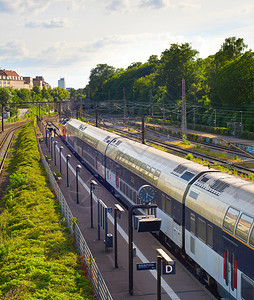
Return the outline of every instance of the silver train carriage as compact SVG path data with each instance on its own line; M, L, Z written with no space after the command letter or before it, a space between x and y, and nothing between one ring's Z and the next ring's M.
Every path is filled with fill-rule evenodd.
M241 179L232 175L228 175L145 145L127 139L77 120L72 119L66 123L66 141L95 174L100 176L123 201L128 205L140 203L136 193L141 185L148 184L152 185L156 191L155 203L158 205L157 216L162 219L161 230L166 241L170 241L180 249L184 250L188 257L198 265L198 269L205 272L209 282L216 281L220 295L226 298L250 300L254 300L254 187L253 183Z

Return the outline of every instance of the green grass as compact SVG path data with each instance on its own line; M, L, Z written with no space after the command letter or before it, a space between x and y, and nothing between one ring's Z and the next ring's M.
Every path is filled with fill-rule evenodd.
M69 230L65 225L59 205L49 187L41 161L32 123L21 130L16 143L16 148L10 163L9 171L11 175L3 203L3 210L0 218L0 299L55 299L63 300L93 299L91 283L84 275L80 257L77 252Z

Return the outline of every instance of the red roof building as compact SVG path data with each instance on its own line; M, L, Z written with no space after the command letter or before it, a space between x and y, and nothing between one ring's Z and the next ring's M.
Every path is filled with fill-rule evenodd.
M40 87L40 89L42 89L44 85L47 89L51 86L49 84L45 82L43 77L41 76L36 76L36 78L19 76L15 71L2 69L4 70L0 70L0 87L11 87L15 89L18 89L25 88L30 90L36 85Z

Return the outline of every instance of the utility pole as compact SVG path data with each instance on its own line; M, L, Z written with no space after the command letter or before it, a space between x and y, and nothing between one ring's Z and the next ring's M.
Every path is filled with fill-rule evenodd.
M97 104L96 102L96 106L95 115L96 115L95 117L96 121L95 119L96 127L98 127L98 113Z
M149 115L150 113L150 117L153 113L152 104L152 91L150 88L150 108L149 111L150 109Z
M194 93L193 108L193 122L194 128L195 130L196 122L196 112L197 106L196 91L196 85L194 89Z
M186 112L186 98L185 83L185 79L182 79L182 136L186 136L184 137L187 138L187 129Z
M142 117L142 132L141 136L142 144L145 144L145 135L144 130L145 132L144 120L145 118L143 114Z
M124 108L123 106L124 115L123 124L124 128L126 128L126 105L125 90L125 86L123 89L123 104Z
M108 100L109 106L108 104L109 110L109 114L111 114L111 109L110 96L110 89L108 92Z
M1 112L2 118L2 133L4 130L4 104L2 104L2 114Z

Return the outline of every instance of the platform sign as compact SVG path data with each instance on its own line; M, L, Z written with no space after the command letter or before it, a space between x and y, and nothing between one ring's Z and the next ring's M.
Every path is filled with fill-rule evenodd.
M169 264L163 263L163 275L174 275L176 273L175 262L171 263L173 264Z
M155 270L156 268L156 263L154 262L150 262L152 263L145 263L137 264L137 271L148 270Z

